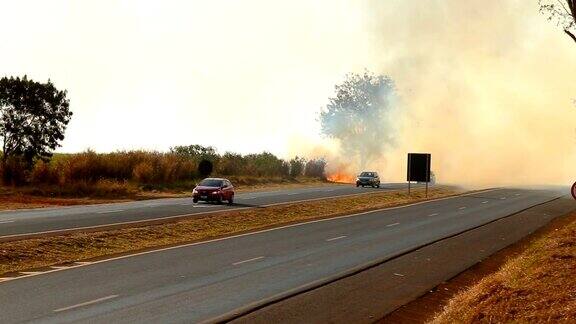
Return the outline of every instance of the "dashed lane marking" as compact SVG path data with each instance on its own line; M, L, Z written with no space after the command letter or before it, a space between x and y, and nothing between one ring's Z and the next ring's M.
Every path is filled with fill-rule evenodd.
M237 262L236 262L231 265L237 265L244 264L244 263L256 261L264 258L264 256L259 256L261 257L258 257L250 259Z
M338 240L341 239L348 237L346 236L339 236L337 237L331 238L326 240L327 242L332 241Z
M85 302L63 308L55 309L54 312L60 312L89 305L101 302L115 298L116 298L120 295L112 295L104 297Z

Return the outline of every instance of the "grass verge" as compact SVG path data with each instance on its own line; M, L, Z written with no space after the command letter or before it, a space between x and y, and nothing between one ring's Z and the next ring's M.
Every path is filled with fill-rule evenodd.
M83 184L80 189L77 184L65 189L47 186L41 187L0 187L0 210L11 210L31 208L40 208L62 206L97 204L137 200L186 197L190 196L195 182L188 183L186 189L174 189L142 190L128 183L104 182L93 185ZM293 179L277 178L237 178L231 179L236 186L236 192L251 192L324 186L337 185L320 179L303 177ZM100 194L94 195L94 191Z
M471 287L462 291L449 301L441 313L431 322L435 324L448 323L474 323L478 322L491 323L513 322L517 323L530 322L573 322L576 317L576 220L561 229L553 232L533 242L518 256L508 261L496 272L486 277Z
M437 187L430 190L428 198L424 198L424 190L414 190L409 197L405 191L384 191L354 196L297 203L203 215L177 222L104 231L79 233L0 243L0 274L10 273L27 269L33 269L83 260L102 258L108 256L203 240L315 219L332 217L405 204L463 193L459 189L448 187Z

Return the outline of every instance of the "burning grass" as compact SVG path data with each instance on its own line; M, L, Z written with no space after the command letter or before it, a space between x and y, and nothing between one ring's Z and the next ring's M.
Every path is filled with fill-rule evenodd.
M147 249L208 239L313 219L334 217L340 215L388 207L425 200L423 190L417 190L409 197L405 191L386 191L355 196L314 201L218 213L199 216L179 222L96 232L70 234L43 238L0 243L0 274L66 263ZM437 187L430 190L429 199L454 195L462 192L458 189L447 187Z
M510 260L497 272L488 276L472 287L463 291L454 297L432 323L436 324L447 323L474 323L478 322L491 323L514 322L518 323L529 322L569 322L573 323L576 318L576 220L561 230L557 230L534 242L519 256Z

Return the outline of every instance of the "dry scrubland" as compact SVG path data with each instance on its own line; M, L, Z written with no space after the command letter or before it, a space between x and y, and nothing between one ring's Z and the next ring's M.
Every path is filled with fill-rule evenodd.
M10 188L13 194L17 194L50 197L132 198L143 192L163 192L176 193L190 191L201 177L198 171L198 164L205 159L210 161L214 164L213 176L227 176L239 187L261 186L265 184L290 184L324 180L324 161L319 159L315 160L305 160L297 157L288 161L283 160L267 152L244 155L233 153L217 154L212 148L193 145L172 148L170 152L124 151L111 153L98 153L91 151L73 154L56 154L48 161L37 160L32 165L28 165L21 160L11 159L2 167L3 183L5 188Z
M472 287L463 291L454 297L432 323L436 324L447 323L518 323L555 322L576 323L576 221L572 221L568 226L550 233L542 238L530 244L528 248L517 257L510 260L497 272L488 276Z
M0 243L0 274L5 273L66 263L117 254L170 245L209 239L249 231L314 219L333 217L339 215L376 209L425 200L424 191L419 189L409 197L405 191L368 193L355 196L240 210L195 216L189 219L167 224L134 227L122 229L96 232L70 234L43 238ZM430 190L429 198L444 197L460 193L459 189L444 187L437 187Z

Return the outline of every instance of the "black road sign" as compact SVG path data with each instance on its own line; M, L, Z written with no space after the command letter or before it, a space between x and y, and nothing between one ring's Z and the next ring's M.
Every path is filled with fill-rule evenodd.
M407 181L430 182L431 155L427 153L409 153L408 156Z

